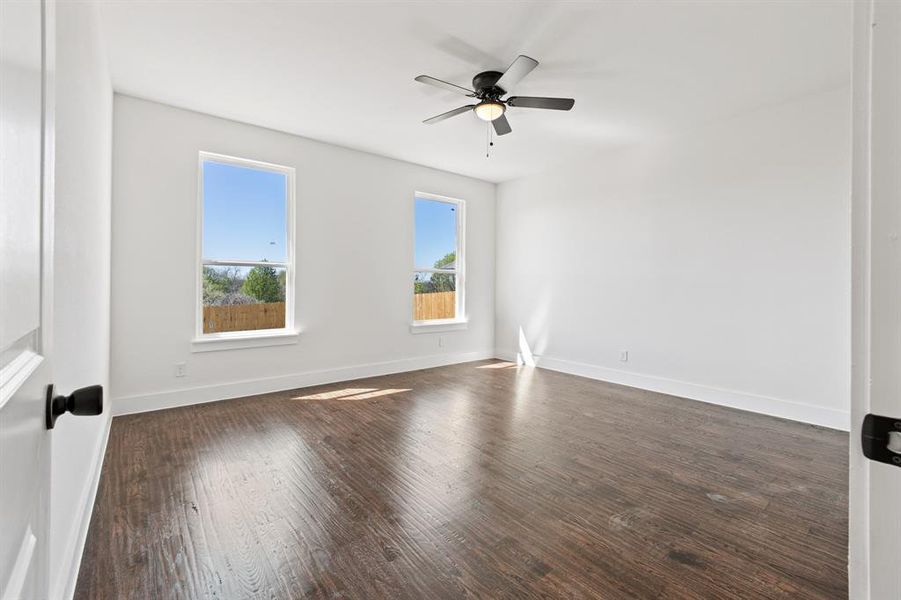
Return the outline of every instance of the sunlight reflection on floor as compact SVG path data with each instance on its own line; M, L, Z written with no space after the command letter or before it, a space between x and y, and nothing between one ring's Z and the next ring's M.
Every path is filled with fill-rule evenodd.
M411 389L384 389L380 390L376 388L344 388L346 389L337 390L315 394L294 397L293 400L334 400L338 399L345 400L361 400L411 391Z
M480 369L496 369L511 368L515 368L519 365L513 362L497 362L492 364L482 365L475 368Z
M292 399L297 400L323 400L334 399L350 395L376 391L377 388L344 388L346 389L337 390L304 396L299 396Z
M391 389L377 390L366 393L343 397L342 400L354 400L365 399L412 391L408 387L406 389Z

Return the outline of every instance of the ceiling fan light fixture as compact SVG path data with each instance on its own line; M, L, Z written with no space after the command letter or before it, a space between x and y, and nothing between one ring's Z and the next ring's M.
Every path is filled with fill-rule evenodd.
M474 109L473 109L479 119L488 122L493 121L501 117L505 111L505 106L501 103L496 101L486 100L476 105Z

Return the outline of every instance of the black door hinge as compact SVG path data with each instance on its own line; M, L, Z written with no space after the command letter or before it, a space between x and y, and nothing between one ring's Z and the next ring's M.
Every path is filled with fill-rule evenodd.
M901 466L901 418L892 418L869 414L864 419L861 433L863 452L866 457L875 461Z

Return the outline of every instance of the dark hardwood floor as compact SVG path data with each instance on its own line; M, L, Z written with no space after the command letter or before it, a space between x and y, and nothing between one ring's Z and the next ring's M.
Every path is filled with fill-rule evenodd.
M695 598L699 599L846 598L847 514L847 434L548 371L488 361L115 418L76 593L79 599L258 598L604 598Z

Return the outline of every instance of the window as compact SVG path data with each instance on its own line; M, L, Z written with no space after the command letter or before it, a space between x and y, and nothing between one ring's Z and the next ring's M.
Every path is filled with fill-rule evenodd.
M464 209L464 201L418 192L415 196L415 237L413 287L413 326L458 323L464 321Z
M200 156L199 215L200 223L197 342L286 335L293 334L293 282L294 278L293 233L294 168L285 167L201 152Z

